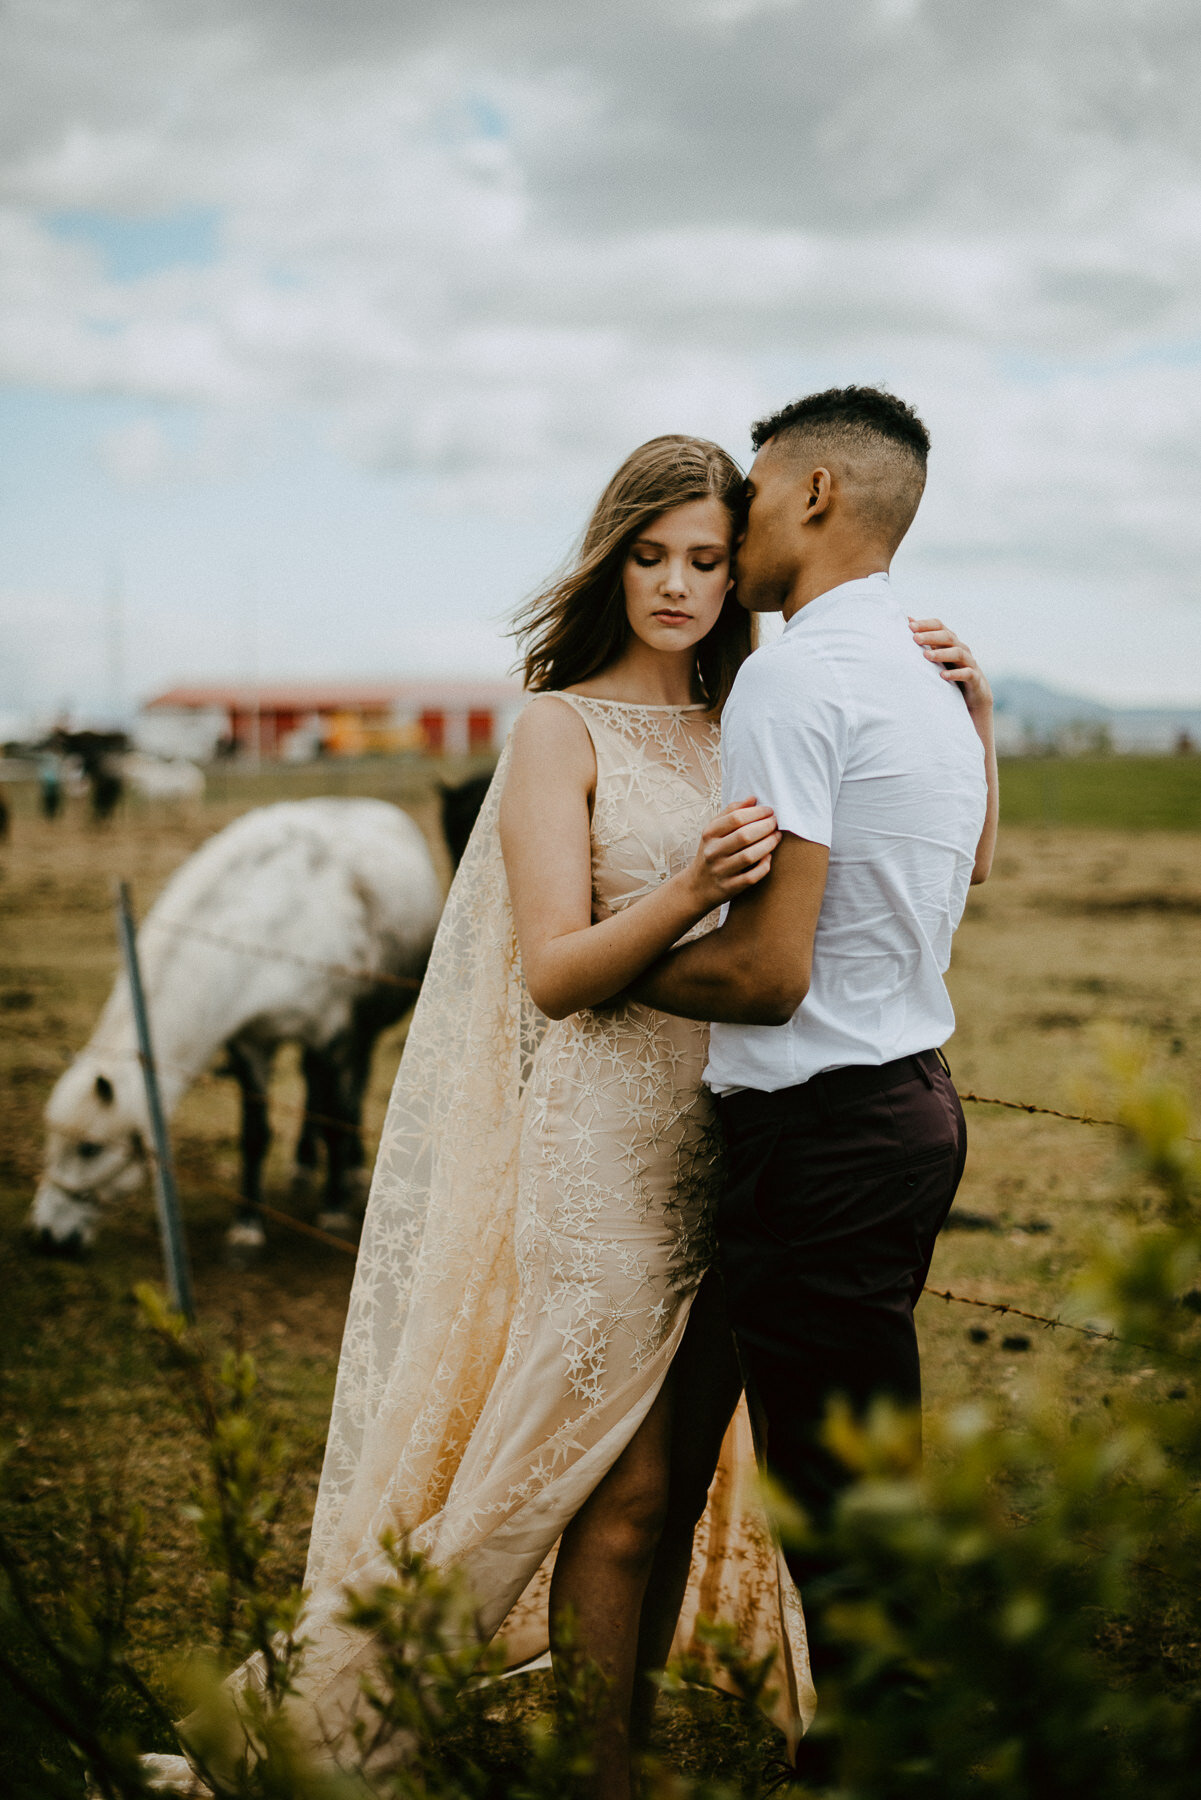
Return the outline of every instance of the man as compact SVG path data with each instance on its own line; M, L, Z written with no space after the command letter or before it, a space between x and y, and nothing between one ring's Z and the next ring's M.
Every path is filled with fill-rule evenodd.
M723 788L727 804L750 794L773 807L782 834L769 878L735 902L719 930L665 957L633 990L661 1010L714 1021L706 1080L716 1094L728 1148L728 1179L718 1220L719 1253L732 1322L769 1466L820 1528L848 1475L821 1442L823 1418L836 1395L861 1412L879 1395L920 1408L920 1373L913 1311L964 1166L965 1121L939 1049L955 1027L943 977L970 881L987 876L996 824L990 694L968 651L940 627L915 634L889 589L888 567L915 514L924 486L929 436L913 411L887 393L852 387L802 399L755 427L746 525L737 560L738 597L752 612L783 611L784 637L754 654L741 669L723 716ZM825 1569L797 1553L789 1559L803 1593ZM817 1679L836 1651L810 1628Z

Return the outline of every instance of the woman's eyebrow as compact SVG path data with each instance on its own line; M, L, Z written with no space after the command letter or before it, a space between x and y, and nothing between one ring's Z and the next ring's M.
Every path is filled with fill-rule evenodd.
M712 551L725 552L728 548L728 544L713 542L692 544L687 547L687 552L693 554L702 551ZM665 550L670 547L660 541L645 537L640 537L634 540L634 546L643 546L660 550Z

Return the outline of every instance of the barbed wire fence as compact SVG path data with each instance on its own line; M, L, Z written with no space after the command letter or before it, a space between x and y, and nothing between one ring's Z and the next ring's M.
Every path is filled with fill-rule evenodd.
M149 915L140 925L138 935L149 929L160 930L244 955L283 962L318 973L340 976L351 983L393 986L417 996L421 978L393 974L385 970L332 963L273 946L251 944L198 927ZM966 1295L927 1284L922 1291L930 1297L1039 1325L1045 1329L1066 1331L1096 1342L1149 1348L1101 1327L1043 1315L1008 1302ZM961 1104L990 1107L1097 1128L1125 1130L1125 1121L1069 1111L1032 1102L979 1094L959 1090ZM358 1253L354 1242L260 1200L253 1208L275 1225L354 1258ZM247 1205L241 1189L185 1155L181 1162L176 1153L176 1161L189 1180ZM307 1124L342 1130L350 1129L348 1121L273 1097L271 1111ZM186 1077L189 1086L200 1084L222 1085L223 1077L214 1069L195 1069L155 1056L158 1066ZM136 1048L100 1045L105 1055L138 1063L142 1060ZM47 1073L66 1067L72 1054L64 1050ZM43 1040L28 1033L17 1033L25 1042L43 1047ZM1189 1136L1185 1141L1201 1145L1200 1137Z

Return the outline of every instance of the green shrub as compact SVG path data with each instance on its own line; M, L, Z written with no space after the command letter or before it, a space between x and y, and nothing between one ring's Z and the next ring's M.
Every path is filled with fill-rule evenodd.
M824 1550L846 1561L856 1602L830 1603L825 1623L849 1654L845 1677L823 1699L823 1727L839 1740L841 1792L868 1800L934 1794L941 1800L985 1794L1006 1800L1082 1794L1094 1800L1195 1795L1201 1758L1201 1690L1187 1680L1170 1691L1159 1656L1133 1667L1112 1653L1121 1639L1162 1643L1165 1631L1201 1639L1196 1576L1201 1563L1201 1400L1196 1382L1201 1331L1195 1282L1201 1254L1201 1187L1183 1096L1155 1081L1137 1045L1109 1045L1128 1144L1122 1207L1077 1286L1075 1307L1121 1339L1119 1367L1129 1375L1096 1416L1071 1423L1052 1392L1031 1399L1019 1426L1001 1430L980 1406L933 1421L931 1454L919 1462L912 1423L883 1407L861 1425L838 1412L828 1422L828 1439L856 1473ZM782 1527L804 1537L804 1522L784 1514Z

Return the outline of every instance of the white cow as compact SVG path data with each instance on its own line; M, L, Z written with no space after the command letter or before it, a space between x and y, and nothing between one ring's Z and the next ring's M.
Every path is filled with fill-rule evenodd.
M441 887L422 834L407 814L381 800L318 798L272 805L249 812L208 841L173 875L138 930L139 953L165 1110L168 1116L192 1081L223 1051L242 1091L243 1205L229 1234L232 1245L261 1246L260 1175L269 1140L266 1093L272 1056L283 1041L303 1046L307 1117L297 1150L298 1164L312 1170L323 1137L328 1161L324 1201L326 1223L346 1226L348 1190L362 1181L361 1106L376 1037L408 1009L428 959L442 904ZM149 1128L128 984L123 974L117 981L90 1042L54 1088L46 1108L47 1159L28 1223L44 1248L84 1248L93 1241L103 1210L139 1185L145 1173Z
M205 789L205 774L197 764L181 757L175 758L160 757L139 751L125 753L120 762L121 773L127 786L135 792L149 799L196 801L203 798Z

